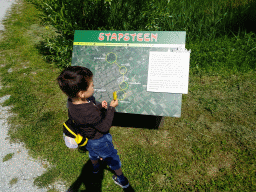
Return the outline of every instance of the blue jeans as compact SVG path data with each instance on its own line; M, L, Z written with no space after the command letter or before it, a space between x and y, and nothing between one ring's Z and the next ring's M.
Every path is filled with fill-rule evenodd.
M117 154L117 150L114 148L112 140L112 137L110 133L106 134L104 134L101 138L93 140L88 140L88 142L86 146L86 148L89 152L89 158L92 160L96 160L100 157L104 158L103 159L112 170L116 170L121 168L121 162L118 155Z

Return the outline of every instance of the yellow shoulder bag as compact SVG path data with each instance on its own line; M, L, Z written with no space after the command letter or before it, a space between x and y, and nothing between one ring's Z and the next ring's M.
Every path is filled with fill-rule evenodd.
M83 138L83 136L82 136L78 133L77 132L76 126L74 121L70 119L68 119L63 125L63 131L65 134L69 134L67 136L74 138L78 146L81 147L86 145L88 141L88 138Z

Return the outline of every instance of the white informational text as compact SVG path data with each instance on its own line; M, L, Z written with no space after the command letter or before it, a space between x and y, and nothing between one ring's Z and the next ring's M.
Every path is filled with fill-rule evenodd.
M188 92L189 69L190 51L181 51L179 52L150 52L149 57L148 79L147 82L147 91L156 92L161 92L176 93L187 94Z

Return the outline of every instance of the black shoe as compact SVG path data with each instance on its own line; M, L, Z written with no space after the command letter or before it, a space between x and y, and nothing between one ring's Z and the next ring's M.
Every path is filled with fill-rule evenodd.
M114 183L120 186L120 187L125 188L129 187L129 183L126 177L124 177L125 179L122 183L115 174L114 176L113 174L112 180L113 178Z

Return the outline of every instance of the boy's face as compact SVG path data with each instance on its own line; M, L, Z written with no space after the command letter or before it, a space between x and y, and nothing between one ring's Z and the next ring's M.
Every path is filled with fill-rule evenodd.
M90 97L93 95L94 91L94 84L93 80L92 80L87 91L88 93L89 96L90 94L89 98Z

